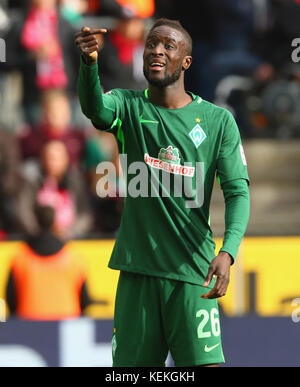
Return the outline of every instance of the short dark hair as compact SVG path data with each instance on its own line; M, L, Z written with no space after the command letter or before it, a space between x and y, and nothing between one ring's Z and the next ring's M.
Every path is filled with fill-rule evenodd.
M39 225L42 230L47 230L47 231L51 229L54 223L55 215L55 211L53 207L40 205L41 204L36 204L35 207L35 215Z
M192 52L192 48L193 44L192 39L189 33L182 25L179 20L176 20L164 18L159 18L161 19L156 20L152 26L149 32L149 33L156 28L160 26L168 26L181 32L184 37L185 37L186 43L186 54L191 56Z

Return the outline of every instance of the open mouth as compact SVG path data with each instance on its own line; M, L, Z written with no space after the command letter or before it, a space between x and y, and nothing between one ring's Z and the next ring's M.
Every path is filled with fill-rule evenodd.
M165 64L164 63L154 62L150 64L150 69L154 71L161 71L165 66Z

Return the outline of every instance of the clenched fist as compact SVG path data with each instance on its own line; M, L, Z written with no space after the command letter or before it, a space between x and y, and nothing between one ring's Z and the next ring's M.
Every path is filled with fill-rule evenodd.
M103 44L103 35L108 31L105 29L95 29L87 27L83 27L80 32L75 35L75 42L78 47L83 55L83 58L86 64L91 65L96 64L98 56L98 52L101 48Z

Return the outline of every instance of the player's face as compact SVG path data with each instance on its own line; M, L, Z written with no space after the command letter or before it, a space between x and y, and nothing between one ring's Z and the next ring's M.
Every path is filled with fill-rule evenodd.
M176 82L180 77L182 73L187 67L185 52L185 41L181 32L168 26L159 26L150 32L146 40L144 54L144 74L149 84L159 87L166 87Z

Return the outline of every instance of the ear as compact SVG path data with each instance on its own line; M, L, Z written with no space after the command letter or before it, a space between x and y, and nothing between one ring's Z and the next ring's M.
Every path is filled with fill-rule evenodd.
M190 56L185 56L183 60L182 69L184 71L185 71L191 66L192 62L192 57Z

